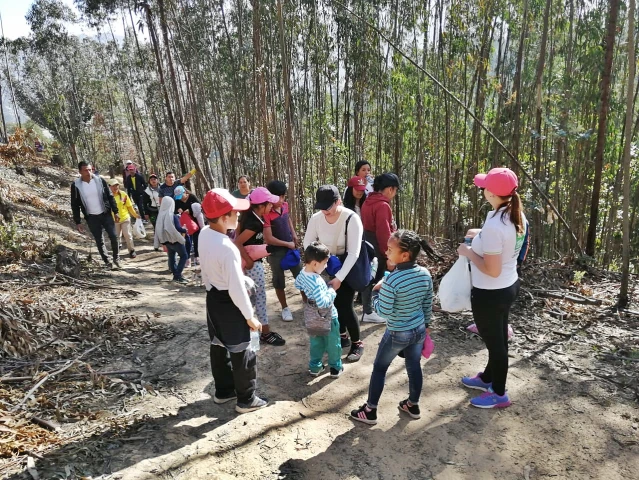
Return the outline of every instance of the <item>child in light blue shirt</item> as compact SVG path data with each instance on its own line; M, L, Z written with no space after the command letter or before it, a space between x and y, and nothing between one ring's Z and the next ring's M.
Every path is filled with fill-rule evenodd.
M326 367L323 363L323 356L327 352L331 379L340 376L344 370L341 359L342 350L339 332L339 326L337 310L333 304L336 294L335 290L328 286L320 275L326 267L330 254L328 247L318 242L312 242L306 249L304 255L305 266L295 280L295 286L307 296L308 300L305 306L305 322L310 335L310 350L309 373L313 376L317 376L324 372Z

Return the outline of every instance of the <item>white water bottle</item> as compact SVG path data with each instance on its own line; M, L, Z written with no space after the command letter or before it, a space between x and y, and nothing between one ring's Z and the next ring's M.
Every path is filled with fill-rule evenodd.
M254 352L256 352L261 349L260 348L260 335L258 331L251 331L250 334L250 342L249 349Z
M371 262L371 280L375 278L378 268L379 263L377 257L374 257L372 261Z

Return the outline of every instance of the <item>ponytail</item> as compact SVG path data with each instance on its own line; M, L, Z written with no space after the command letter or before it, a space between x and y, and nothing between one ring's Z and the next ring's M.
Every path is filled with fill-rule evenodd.
M409 253L411 262L415 262L421 250L423 250L429 258L434 259L442 260L441 257L436 254L431 246L415 232L411 230L405 230L401 229L393 233L391 237L397 240L400 249Z
M515 226L517 233L521 234L525 232L525 226L522 217L522 206L520 196L515 190L512 195L508 197L500 197L504 201L498 209L505 207L505 209L501 215L502 222L504 221L504 217L508 215L512 224Z

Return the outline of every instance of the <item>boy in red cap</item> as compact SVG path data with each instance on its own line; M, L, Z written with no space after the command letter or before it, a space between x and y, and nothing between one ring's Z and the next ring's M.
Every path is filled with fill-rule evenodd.
M201 230L199 247L202 281L207 291L206 305L207 315L207 324L211 341L210 351L211 365L215 386L214 403L221 404L237 399L235 410L239 413L245 413L265 407L269 403L255 395L257 378L256 353L249 348L251 331L261 331L262 326L254 316L254 311L245 284L245 278L242 272L240 251L226 234L227 230L237 228L238 212L247 210L250 205L247 200L234 198L226 189L215 188L206 194L201 204L203 213L208 224Z

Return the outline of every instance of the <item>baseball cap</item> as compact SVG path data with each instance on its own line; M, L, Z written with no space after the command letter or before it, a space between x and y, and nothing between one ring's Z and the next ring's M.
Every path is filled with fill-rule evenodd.
M129 165L133 163L131 160L128 160L124 163L127 165Z
M508 168L493 168L486 174L477 174L474 178L474 184L479 187L487 190L496 195L504 197L513 195L518 187L518 179L515 173Z
M280 195L285 195L287 192L287 186L284 182L277 180L273 180L266 185L266 187L273 195L282 196Z
M115 178L108 180L108 185L111 186L119 185L119 181Z
M338 189L333 185L324 185L319 187L316 193L316 201L314 207L315 209L326 210L330 209L331 207L340 197Z
M348 187L352 187L355 190L362 191L366 190L367 182L365 178L357 176L354 176L349 179L348 183Z
M206 193L202 202L201 203L202 209L206 217L210 219L217 218L234 210L237 211L242 211L247 210L250 206L249 200L235 198L228 190L220 188L214 188Z
M267 202L272 203L276 203L280 201L279 196L272 194L267 188L263 187L257 187L249 194L248 199L251 204L261 204Z
M153 178L159 179L158 178L157 174L153 173L152 172L149 176L149 181L152 177Z
M183 196L185 192L185 188L182 186L177 186L174 190L174 195L173 195L175 200L180 200Z
M399 179L397 175L391 172L387 172L382 174L375 177L373 185L375 191L380 191L388 187L395 187L399 188L400 186Z

